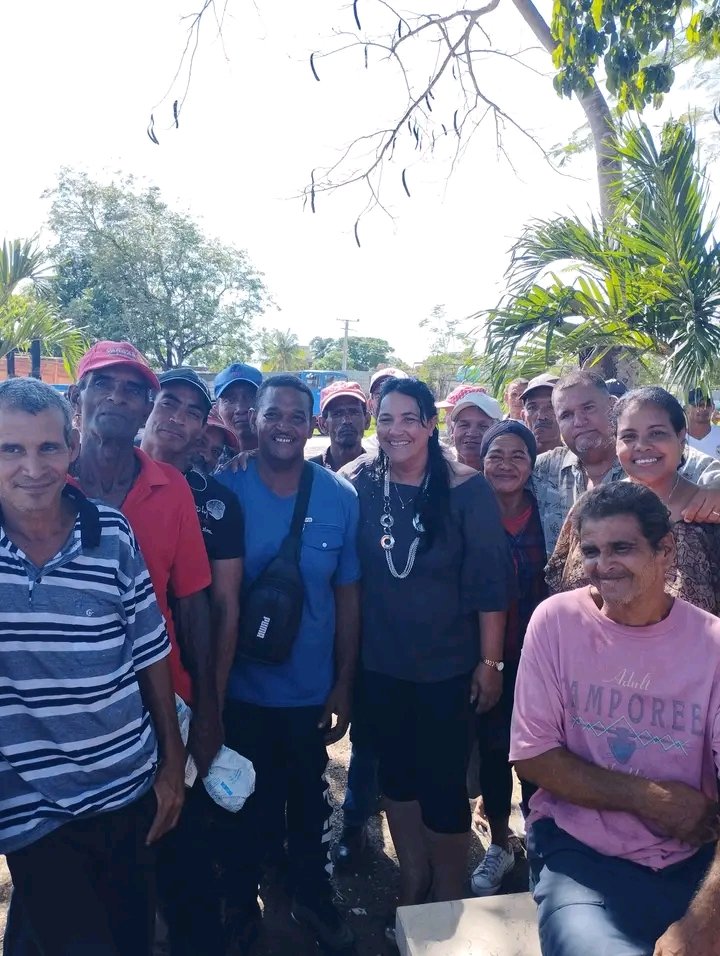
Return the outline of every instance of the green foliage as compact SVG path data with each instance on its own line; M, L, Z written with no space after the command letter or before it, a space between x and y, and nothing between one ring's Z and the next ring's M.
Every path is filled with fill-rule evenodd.
M657 146L645 125L625 132L616 150L623 165L623 185L616 186L616 216L604 225L571 217L531 223L513 250L509 274L509 294L489 316L487 350L497 384L509 371L531 375L550 365L582 359L590 363L598 362L621 346L639 355L652 352L663 358L663 380L673 388L711 381L720 349L720 252L711 232L714 217L709 210L705 170L698 164L694 129L679 123L668 123Z
M190 362L217 367L251 355L248 335L252 318L263 311L267 296L261 274L254 269L245 252L206 237L192 217L169 209L156 188L140 188L131 177L102 186L84 174L64 169L53 192L49 225L58 240L52 251L58 270L52 286L57 303L76 325L86 327L92 338L123 338L131 341L163 369Z
M672 55L680 9L685 5L677 0L554 0L551 32L558 43L552 58L558 71L554 79L555 88L560 95L585 94L597 87L597 68L602 61L608 91L616 97L620 111L639 110L651 103L658 104L671 87L675 78ZM709 55L710 51L720 52L720 9L718 0L697 0L692 5L694 10L686 36L695 54Z
M56 353L62 356L69 371L73 370L85 347L85 340L81 330L74 327L44 296L45 286L50 277L46 255L35 240L4 241L0 253L0 358L14 349L27 350L34 339L40 339L44 353Z
M429 385L438 399L444 398L449 391L452 383L456 381L461 368L474 364L474 342L470 331L465 328L463 320L447 318L444 305L436 305L429 316L419 323L420 327L429 331L432 336L430 354L416 369L414 374Z
M305 354L299 343L298 336L289 329L285 331L279 330L263 330L260 337L260 353L264 372L296 371L302 369L305 365Z
M385 339L374 337L348 336L348 369L362 371L369 371L390 362L392 357L392 347ZM331 339L316 337L310 342L312 368L329 370L342 368L343 352L343 338Z

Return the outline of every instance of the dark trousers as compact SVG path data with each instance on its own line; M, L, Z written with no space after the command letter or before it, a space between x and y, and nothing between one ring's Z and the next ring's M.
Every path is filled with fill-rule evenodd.
M123 809L69 822L32 844L6 856L14 887L12 908L5 948L5 956L16 956L20 952L33 952L45 956L150 956L153 944L155 913L154 871L154 850L144 845L157 806L152 790L138 801Z
M364 699L359 692L355 697L350 734L350 739L352 746L347 778L346 794L343 804L343 822L346 827L362 827L376 811L379 799L378 758L372 743L372 738L367 716L363 711Z
M199 777L192 789L185 791L186 799L178 825L159 842L157 856L157 875L159 907L167 926L171 956L219 956L224 950L224 933L222 925L221 890L217 868L224 833L231 824L233 815L219 807L208 795Z
M328 761L323 732L317 727L323 711L323 707L267 708L230 700L225 709L226 743L253 762L256 774L255 791L235 818L226 837L223 864L229 908L241 913L252 912L255 908L265 850L276 834L278 814L284 811L287 823L289 890L305 903L329 897L332 868L329 853L331 807L325 773Z
M705 875L714 855L714 845L706 845L685 861L657 870L625 860L602 855L558 828L551 819L541 819L532 825L528 838L528 852L535 883L534 896L537 906L542 956L652 956L657 940L671 924L683 916Z
M499 702L489 711L476 717L476 733L479 755L479 769L478 778L486 815L490 819L501 819L510 815L512 802L513 782L511 765L509 761L510 730L517 672L517 665L508 665L503 674L503 691ZM522 779L522 809L525 816L529 813L528 801L537 788Z

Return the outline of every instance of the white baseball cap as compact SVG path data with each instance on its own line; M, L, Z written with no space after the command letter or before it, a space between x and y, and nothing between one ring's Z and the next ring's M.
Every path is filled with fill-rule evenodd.
M472 391L467 393L454 404L448 414L451 421L454 421L461 410L472 406L478 408L491 418L498 421L503 418L503 411L498 401L490 395L484 392L476 391Z
M389 367L378 370L372 376L370 382L370 392L377 382L384 378L406 379L410 377L400 368Z

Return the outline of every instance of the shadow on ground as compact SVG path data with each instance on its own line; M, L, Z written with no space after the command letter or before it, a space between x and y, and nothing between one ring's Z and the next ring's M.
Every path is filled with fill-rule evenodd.
M384 814L378 814L370 820L368 846L362 864L354 871L336 873L335 882L338 906L345 915L356 936L356 946L346 956L390 956L398 951L383 938L386 915L395 907L397 887L397 863ZM254 956L318 956L319 950L312 936L292 921L289 909L290 903L281 884L276 882L261 889L265 908L264 929ZM331 749L328 772L334 806L340 807L344 795L349 749L347 737ZM10 882L4 858L0 856L0 940L4 928L6 911L10 890ZM527 865L523 858L508 877L503 887L503 892L520 892L527 889ZM469 874L484 855L484 847L477 834L473 833ZM333 841L338 838L341 825L341 814L337 809L333 817ZM516 809L512 823L517 826L521 819Z

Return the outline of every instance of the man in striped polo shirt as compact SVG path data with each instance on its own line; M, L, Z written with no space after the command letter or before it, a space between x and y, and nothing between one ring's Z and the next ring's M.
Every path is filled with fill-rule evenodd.
M184 749L179 735L167 658L170 644L142 556L125 517L112 508L92 503L66 481L68 467L79 451L77 435L72 429L70 406L52 388L28 378L0 383L0 852L6 854L24 924L41 956L65 956L81 952L101 956L149 956L153 944L152 844L175 825L183 802Z

